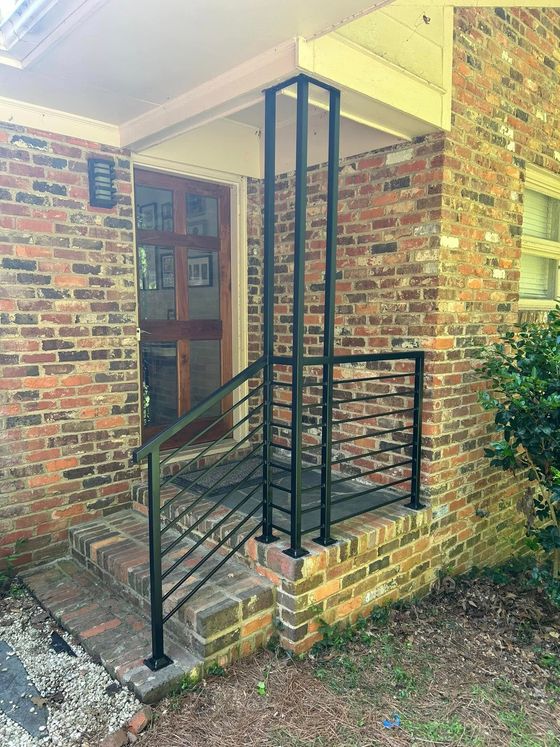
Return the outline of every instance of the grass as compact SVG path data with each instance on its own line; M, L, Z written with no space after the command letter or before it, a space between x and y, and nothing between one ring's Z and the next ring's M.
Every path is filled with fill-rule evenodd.
M544 596L509 570L499 570L459 581L450 593L436 592L418 604L379 609L353 627L322 624L324 639L307 657L289 657L276 646L223 672L210 671L202 682L183 695L176 710L163 703L156 727L143 738L143 747L200 747L209 744L231 747L426 747L557 747L560 743L560 647L557 626L560 612L550 607Z

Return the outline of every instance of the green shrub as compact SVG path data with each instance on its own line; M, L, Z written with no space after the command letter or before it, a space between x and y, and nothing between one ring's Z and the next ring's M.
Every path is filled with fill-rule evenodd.
M525 473L530 483L520 505L527 518L527 531L533 545L540 546L552 559L552 577L558 580L560 572L560 306L548 314L546 325L531 323L516 325L516 332L509 331L502 335L501 341L493 345L483 353L483 364L479 372L490 382L490 389L480 393L480 401L485 410L494 411L494 425L501 438L484 451L491 464L514 474Z

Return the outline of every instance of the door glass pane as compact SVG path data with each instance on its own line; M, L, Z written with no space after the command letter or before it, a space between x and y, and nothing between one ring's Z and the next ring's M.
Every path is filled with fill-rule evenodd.
M139 297L140 320L167 320L176 318L175 293L175 261L173 248L150 245L139 245L138 251Z
M142 408L144 425L150 426L167 424L177 419L178 415L177 362L176 343L141 343L142 374Z
M194 407L210 395L221 385L221 373L220 340L215 340L190 341L190 407ZM207 415L220 415L220 402L215 407L208 411Z
M173 199L173 194L172 190L137 185L135 189L136 209L136 224L138 229L174 232Z
M218 253L190 249L188 253L187 265L188 281L188 313L189 319L220 319L220 299Z
M196 235L218 237L218 202L216 198L195 194L187 194L186 199L187 225L187 234Z

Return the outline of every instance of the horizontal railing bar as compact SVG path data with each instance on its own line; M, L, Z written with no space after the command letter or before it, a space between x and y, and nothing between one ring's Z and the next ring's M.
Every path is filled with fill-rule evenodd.
M382 467L376 467L375 469L371 469L366 472L361 472L356 475L349 475L346 477L342 477L337 480L332 480L330 485L337 485L343 482L348 482L348 480L356 480L361 477L367 477L367 475L371 475L393 469L396 467L402 467L406 464L412 464L412 459L406 459L401 462L396 462L393 464L387 464ZM307 493L311 490L315 490L323 487L323 482L319 482L315 485L310 485L306 488L302 489L301 493ZM302 511L302 514L306 513L307 509Z
M348 437L343 439L339 439L332 442L333 446L339 444L343 443L347 443L351 441L355 441L362 440L392 433L400 432L413 429L413 425L396 428L383 430L379 431L372 431L365 434L361 436L353 437ZM307 448L317 448L314 444L313 446Z
M413 447L413 441L401 444L388 446L378 450L374 450L338 459L331 462L332 465L343 463L373 456L383 453L393 451L400 450L406 447Z
M334 385L362 382L378 381L383 380L398 378L414 377L414 370L406 373L395 373L374 377L363 377L343 379L334 379Z
M292 407L291 403L283 403L272 400L272 406L277 407L279 407L292 410L291 409Z
M408 426L404 426L396 428L377 431L372 431L360 436L352 436L342 439L335 440L331 443L334 446L338 444L351 442L352 441L357 441L382 435L409 430L413 429L413 425ZM315 444L311 445L306 445L305 450L315 449L321 447L321 444Z
M290 535L290 530L287 530L287 529L273 523L272 526L272 528L284 534L289 535Z
M367 509L361 509L353 512L347 515L345 515L336 519L331 519L331 525L337 524L364 514L392 504L397 502L411 498L411 493L408 493L394 498L390 500ZM303 533L307 534L313 532L317 532L321 530L321 525L318 525L309 529L305 529ZM316 510L320 509L318 505Z
M291 510L273 503L272 504L272 508L279 511L284 514L291 515Z
M401 392L393 392L376 395L370 395L348 399L333 399L333 407L337 407L340 405L348 403L372 401L379 399L383 399L392 397L411 396L414 394L414 390L412 389Z
M320 469L321 466L320 463L318 464L312 464L305 467L304 468L303 466L301 471L304 472L309 471L315 469ZM313 448L316 446L313 446L309 448Z
M188 441L170 453L170 454L160 461L161 468L169 461L174 458L177 454L190 446L199 439L236 408L240 406L264 387L264 381L241 399L230 407L201 431L194 436ZM202 457L208 450L212 448L237 427L248 418L244 418L243 420L238 422L217 440L210 442L208 446L201 452L197 453L188 463L186 467L190 466L193 462Z
M372 474L381 473L397 467L412 463L412 459L408 459L397 463L394 463L360 473L353 475L349 475L343 478L336 479L331 481L331 486L338 484L365 477ZM301 491L303 493L323 487L322 482L320 484L309 486ZM302 513L305 513L311 509L302 510Z
M361 397L342 399L333 399L333 409L343 404L358 402L373 401L379 399L402 396L411 396L415 393L413 389L402 392L393 392L376 395L370 395ZM323 407L321 401L310 403L304 403L302 406L303 409L319 408ZM291 409L291 404L285 404L273 403L277 406L284 407Z
M160 531L162 535L171 528L205 498L208 494L212 492L219 483L248 459L252 457L257 451L261 449L261 444L259 444L241 460L235 463L232 469L228 471L211 486L207 489L177 515ZM169 547L168 545L162 553L163 556L168 551ZM170 501L162 508L166 508L170 505L171 501ZM239 485L248 477L245 476ZM172 500L173 502L177 497L178 493ZM222 500L224 496L220 496L220 500ZM252 471L256 471L257 467ZM214 501L215 505L218 501Z
M275 488L283 492L289 493L291 492L290 488L287 488L271 482L271 484L270 482L271 487Z
M213 568L209 572L180 602L168 613L163 618L164 623L183 606L183 605L206 582L242 545L260 529L261 525L260 523L239 543ZM212 556L213 556L222 545L261 508L258 504L253 511L249 514L217 544L210 550L208 554L197 563L182 580L182 584L205 562ZM167 592L163 597L162 601L166 601L169 595Z
M275 443L272 443L271 445L273 449L279 449L291 452L291 448L286 446Z
M161 483L161 490L186 472L191 465L202 457L209 449L214 447L225 439L234 431L253 417L255 413L259 412L264 406L263 402L243 418L230 428L219 438L215 441L211 442L202 452L198 454L179 470ZM235 450L240 442L235 442L231 448L223 454L226 456L230 453ZM206 472L208 467L203 470L196 470L196 472ZM196 485L196 480L190 485ZM260 429L260 425L256 427Z
M375 510L392 504L403 500L410 499L412 495L411 493L405 493L405 494L391 499L369 509L367 510L370 511ZM353 518L362 514L366 512L362 511L357 511L347 516L331 521L331 524L339 523L347 519Z
M292 388L292 383L290 382L284 382L276 381L272 381L272 385L275 386L279 386L288 388Z
M202 416L208 410L241 385L245 383L263 368L267 359L263 356L216 390L208 397L172 424L138 448L133 451L133 462L137 464L149 454L194 421Z
M291 472L291 468L288 466L279 464L273 461L270 462L271 467L277 468L287 472Z
M355 498L382 490L411 480L411 476L410 476L382 485L377 486L363 490L333 501L331 505L334 506L344 502Z
M410 412L414 412L416 408L412 407L410 408L406 408L365 415L348 418L339 419L333 418L333 428L337 425L361 421L370 419L377 418Z
M334 485L343 483L353 479L362 478L369 475L384 472L397 467L404 466L408 464L412 463L412 459L408 459L388 465L363 472L352 476L348 476L334 480L333 480L331 484Z
M198 540L164 572L162 574L162 579L164 579L178 567L183 562L205 541L211 536L213 532L221 527L226 521L230 519L235 512L248 501L261 486L257 485L248 495L243 497L232 509ZM197 524L204 520L215 507L215 505L207 514L201 517ZM189 529L189 533L196 527L193 524ZM184 539L187 535L183 535L180 539ZM169 593L173 593L176 589L172 589Z
M286 428L291 430L292 429L292 425L287 423L281 423L277 421L273 420L271 422L271 426L274 427L282 429Z
M344 364L355 363L362 363L401 360L416 360L424 357L424 351L401 351L395 352L348 355L320 356L304 356L301 364L305 366L314 365L331 365L335 366ZM289 366L293 365L294 359L290 356L274 356L272 360L273 364L287 365Z

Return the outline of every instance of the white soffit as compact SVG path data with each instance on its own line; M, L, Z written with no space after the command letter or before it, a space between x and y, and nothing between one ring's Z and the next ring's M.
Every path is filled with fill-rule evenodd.
M446 125L448 82L442 68L445 63L441 34L451 32L449 11L438 10L438 20L429 31L414 34L417 10L400 7L394 15L389 0L286 0L279 4L270 0L212 0L163 0L154 9L136 0L28 0L61 8L79 7L84 22L71 28L63 23L57 30L56 44L39 49L25 70L0 65L0 112L10 112L9 121L34 126L41 119L43 129L74 133L87 122L91 133L114 127L110 140L138 152L226 117L234 121L237 113L262 103L262 90L302 71L342 89L343 141L350 132L358 144L364 142L362 128L369 127L384 144L420 135ZM382 28L386 25L401 42L412 35L411 49L399 57L393 53ZM418 39L428 68L412 70ZM313 102L319 110L324 107L319 95ZM72 116L76 117L75 127L69 126ZM154 24L154 12L162 23ZM439 49L439 68L434 61ZM375 19L383 12L382 22Z
M227 118L219 119L197 128L170 138L160 143L140 151L141 156L157 158L159 163L179 164L202 167L261 179L264 173L263 146L264 107L262 101ZM340 154L342 158L368 152L397 143L400 138L342 117L340 129ZM277 105L276 158L276 173L290 172L295 168L295 101L287 97L279 97ZM324 163L327 159L328 114L323 108L311 105L309 111L308 165Z
M62 23L57 28L56 44L44 47L21 69L0 64L0 96L118 125L145 114L210 81L245 62L276 48L297 37L312 38L366 13L384 0L285 0L279 3L274 0L162 0L157 3L134 0L29 0L54 4L54 9L80 7L83 21L73 26Z

